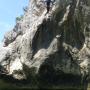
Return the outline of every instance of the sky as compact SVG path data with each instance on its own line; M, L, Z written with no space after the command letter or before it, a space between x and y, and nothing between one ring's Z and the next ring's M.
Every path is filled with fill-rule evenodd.
M23 7L27 6L28 5L28 1L30 0L0 0L0 45L3 40L4 35L5 33L13 28L15 24L16 17L22 15L23 15Z

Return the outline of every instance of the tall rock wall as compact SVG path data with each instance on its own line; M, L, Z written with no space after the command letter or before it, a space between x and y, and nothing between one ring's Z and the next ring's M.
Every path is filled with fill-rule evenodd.
M51 4L50 13L45 13L47 12L45 3L44 3L39 0L30 0L29 3L28 7L24 14L23 18L19 21L17 21L16 25L13 30L12 30L5 35L4 40L4 45L0 50L1 51L0 55L0 59L1 71L12 76L17 79L27 79L31 77L29 76L33 74L35 75L39 75L41 79L46 78L47 81L51 83L54 77L60 78L59 77L59 75L63 75L64 74L68 75L71 74L75 76L81 76L81 78L89 76L90 70L90 19L89 21L90 15L90 1L88 0L55 0L53 4L52 6ZM49 81L48 77L51 77Z

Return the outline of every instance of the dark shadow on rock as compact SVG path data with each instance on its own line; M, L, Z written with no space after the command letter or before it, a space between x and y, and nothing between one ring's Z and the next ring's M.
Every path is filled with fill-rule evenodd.
M56 34L55 31L56 33L55 28L55 22L53 21L49 21L45 19L44 19L42 24L38 26L38 28L36 32L32 41L32 45L33 53L35 54L39 49L43 48L47 49L54 37L55 37Z
M58 88L60 89L63 88L63 90L68 90L69 87L70 90L86 90L87 86L88 83L86 79L88 76L83 77L83 82L82 79L82 75L79 75L75 74L75 75L71 73L66 73L61 70L63 69L56 69L54 64L55 64L55 61L57 61L56 59L54 62L54 60L56 55L51 55L50 57L49 55L49 59L48 57L41 66L39 70L38 78L39 84L38 82L38 87L44 89L44 88L47 89L48 88L52 89L55 88L53 89ZM57 62L56 63L57 64L61 64L62 66L62 60L60 60L64 57L62 57L58 59L61 61L57 63ZM77 63L75 62L72 63L76 65L76 67L79 67ZM64 89L64 87L67 88L67 89ZM60 54L58 54L59 56L60 57ZM72 69L73 64L71 67ZM57 53L59 53L58 51ZM71 88L73 89L70 89Z

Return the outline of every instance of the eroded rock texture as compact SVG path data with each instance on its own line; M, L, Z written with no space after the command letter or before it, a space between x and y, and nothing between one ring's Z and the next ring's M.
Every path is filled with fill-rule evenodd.
M0 50L1 51L0 55L0 59L1 71L12 76L17 79L28 79L28 77L31 81L33 74L35 80L35 76L38 76L41 83L43 81L44 84L51 83L57 84L62 83L64 79L61 80L60 77L63 78L69 77L69 81L72 76L73 76L72 82L78 82L80 78L78 77L84 78L88 76L89 78L90 70L90 20L90 1L88 0L55 0L53 5L51 5L50 13L46 14L46 7L44 3L39 0L30 0L29 3L27 10L24 15L22 20L18 21L14 29L6 34L4 40L4 45ZM73 77L76 76L77 80ZM66 75L65 77L62 75Z

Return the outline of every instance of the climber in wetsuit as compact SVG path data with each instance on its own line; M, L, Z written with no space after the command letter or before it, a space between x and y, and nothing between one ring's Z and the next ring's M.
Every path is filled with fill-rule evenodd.
M45 0L47 11L48 14L50 10L50 6L52 2L52 5L55 0L51 1L53 0Z

